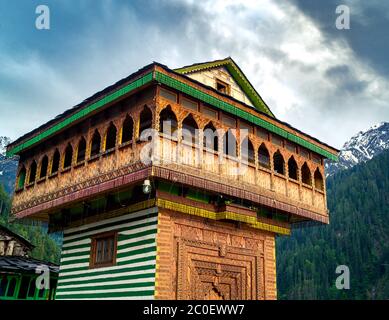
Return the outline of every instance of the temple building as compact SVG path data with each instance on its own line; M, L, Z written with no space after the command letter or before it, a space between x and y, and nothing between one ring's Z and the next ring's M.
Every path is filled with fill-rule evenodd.
M292 227L307 223L329 224L329 217L326 202L324 159L337 160L338 150L277 119L235 62L230 58L221 60L197 64L173 70L158 63L152 63L89 98L10 144L7 148L7 155L19 155L19 166L12 206L12 219L30 219L48 222L50 232L63 231L64 236L56 299L277 299L275 238L279 235L290 235Z
M54 264L42 261L29 257L31 251L35 246L19 235L13 232L0 224L0 300L50 300L54 299L55 295L56 284L58 276L59 266ZM36 286L37 277L40 275L43 268L47 268L49 278L48 283L48 288L40 288Z

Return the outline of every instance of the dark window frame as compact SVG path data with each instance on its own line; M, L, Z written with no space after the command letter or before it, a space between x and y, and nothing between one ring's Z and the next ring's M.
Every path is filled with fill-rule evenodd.
M222 123L230 128L232 128L236 129L237 127L237 119L228 115L227 115L223 113L222 116Z
M134 124L135 126L134 120L132 116L127 114L122 124L121 139L120 144L123 144L130 143L133 141L134 137Z
M231 87L228 83L217 78L216 79L216 89L217 91L227 95L230 95L231 93ZM223 87L225 89L223 90L219 89L219 87Z
M39 177L39 179L42 179L46 177L48 172L49 160L47 155L46 155L42 158L41 163Z
M269 141L269 132L268 132L264 129L257 127L255 131L256 136L262 140L265 141Z
M78 143L77 152L76 163L79 163L85 161L86 157L87 146L87 142L85 138L83 137L81 137Z
M53 153L51 169L51 175L52 175L58 172L59 170L60 165L61 157L60 153L58 149L55 149L54 153Z
M206 105L202 105L201 108L201 113L207 117L213 119L218 120L219 118L219 112L211 107Z
M117 249L118 235L117 231L110 231L112 232L107 232L96 235L94 235L91 239L91 248L90 261L89 268L91 269L105 267L114 266L116 265L117 253ZM110 237L113 241L113 247L112 256L111 260L104 261L100 262L97 262L97 254L98 244L99 240L106 239L110 239Z
M165 99L173 102L177 103L178 99L178 97L177 93L174 92L165 88L161 87L159 89L159 96L160 96Z
M28 184L32 184L36 182L37 178L37 174L38 166L36 161L34 159L31 163L30 167L28 180Z
M199 109L199 104L198 102L188 98L186 96L182 96L180 101L181 105L188 109L195 111L198 111Z

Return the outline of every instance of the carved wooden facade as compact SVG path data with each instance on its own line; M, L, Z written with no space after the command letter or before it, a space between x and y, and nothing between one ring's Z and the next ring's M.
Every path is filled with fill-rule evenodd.
M231 59L207 65L180 69L176 73L164 66L154 63L86 101L68 113L17 141L8 147L9 154L18 154L20 159L12 210L15 218L32 218L50 221L53 216L60 215L67 223L53 228L64 228L78 222L68 220L73 208L82 204L84 209L95 199L132 189L148 179L153 181L153 193L158 209L157 264L155 298L200 299L212 298L235 299L276 299L274 238L277 233L289 235L291 223L306 221L329 222L326 200L324 158L335 158L338 151L277 120ZM200 80L203 70L207 79L217 79L214 89L191 79ZM226 142L231 140L237 149L231 154ZM211 145L205 133L208 128L214 133ZM172 130L168 135L163 129L168 119ZM193 193L205 195L206 201L191 197ZM178 268L174 273L167 274L172 264ZM169 194L173 187L180 191L174 195ZM162 184L169 184L167 192L161 189ZM144 161L145 155L151 155L150 161Z

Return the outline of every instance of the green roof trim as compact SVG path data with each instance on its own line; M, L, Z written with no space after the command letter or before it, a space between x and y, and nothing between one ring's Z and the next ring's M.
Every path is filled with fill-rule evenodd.
M223 111L227 112L243 119L254 124L266 129L300 145L325 157L332 160L337 161L338 157L324 149L279 127L246 111L237 108L233 105L218 99L212 96L194 88L186 84L167 75L157 71L155 75L157 81L202 101L211 105Z
M331 160L337 161L337 156L318 146L279 127L246 111L240 109L232 105L193 87L171 77L163 73L156 71L153 78L153 72L150 72L138 79L102 98L88 106L78 111L69 117L61 121L44 131L7 151L7 156L12 156L54 134L76 121L85 117L109 103L138 88L154 80L193 97L211 105L223 111L227 112L266 129L317 153Z
M255 108L273 117L274 115L258 93L238 66L231 58L226 58L226 59L192 65L191 66L175 69L174 71L182 74L186 74L203 70L222 66L226 67L229 72L237 83L248 97L253 104Z
M153 80L153 76L152 72L151 72L132 82L118 90L110 94L86 107L80 110L69 117L61 121L48 129L7 151L6 156L12 156L25 149L33 145L41 140L46 138L52 135L71 124L73 122L85 117L91 113L122 96L128 93Z

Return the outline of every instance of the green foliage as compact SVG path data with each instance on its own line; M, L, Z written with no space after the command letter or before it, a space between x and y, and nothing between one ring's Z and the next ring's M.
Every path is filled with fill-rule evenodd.
M279 299L389 299L389 231L387 222L389 217L389 152L385 152L366 163L345 171L339 172L327 180L327 199L330 212L330 225L312 227L295 230L290 238L277 238L277 259L278 293ZM338 276L335 272L337 265L347 265L350 270L350 290L338 290L335 286L335 281Z
M45 261L49 261L55 263L59 263L60 259L60 248L56 242L48 235L45 229L38 225L30 225L18 223L8 223L8 217L10 210L10 200L7 194L4 190L2 185L0 185L0 209L3 208L3 209L0 213L0 225L5 226L14 232L26 239L30 241L35 247L31 253L31 257L37 259Z

